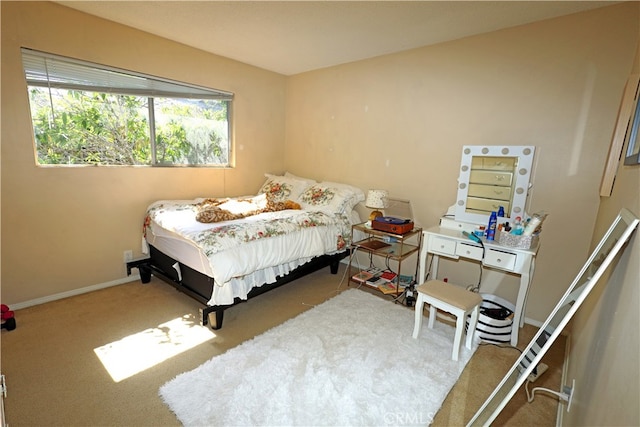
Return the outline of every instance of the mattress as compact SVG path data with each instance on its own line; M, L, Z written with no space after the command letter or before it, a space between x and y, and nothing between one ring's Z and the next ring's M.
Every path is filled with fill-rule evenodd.
M286 275L292 270L317 256L344 251L351 241L351 225L361 221L357 213L331 215L324 212L301 210L286 210L262 213L237 220L212 223L201 223L196 220L196 204L202 199L186 200L159 201L148 207L145 223L143 241L143 252L148 253L148 245L152 245L160 251L197 271L215 279L215 285L208 305L231 305L236 297L246 300L248 292L255 287L275 282L278 276Z

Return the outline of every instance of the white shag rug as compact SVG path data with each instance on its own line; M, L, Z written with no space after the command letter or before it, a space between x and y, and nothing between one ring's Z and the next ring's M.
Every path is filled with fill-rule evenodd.
M194 370L182 374L160 387L159 395L185 426L338 426L426 425L430 423L477 347L470 351L463 345L457 362L451 360L454 328L437 321L434 330L429 330L426 317L419 339L413 339L414 311L357 289L351 289L210 360Z

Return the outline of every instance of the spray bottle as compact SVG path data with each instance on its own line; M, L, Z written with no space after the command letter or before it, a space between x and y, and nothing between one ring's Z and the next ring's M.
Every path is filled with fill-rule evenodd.
M487 230L487 240L492 242L495 238L495 234L497 223L497 214L494 210L490 216L490 217Z

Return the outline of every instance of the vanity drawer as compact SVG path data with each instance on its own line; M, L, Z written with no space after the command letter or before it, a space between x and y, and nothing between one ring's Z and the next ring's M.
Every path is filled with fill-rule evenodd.
M512 271L515 269L516 262L517 256L515 253L502 251L493 249L488 249L485 254L484 263L485 265L499 268Z
M504 186L510 187L512 182L513 174L509 172L492 171L480 170L472 170L470 173L470 177L469 182L472 183L493 185Z
M482 248L471 244L465 243L458 243L456 247L456 255L458 255L465 258L469 258L478 260L482 259L483 252Z
M456 241L438 237L431 237L429 240L428 250L435 253L447 255L455 256L456 252Z
M495 199L509 201L511 197L511 187L505 187L489 185L475 184L470 184L468 188L468 196L475 197L491 199Z
M467 202L467 209L473 209L471 210L490 212L494 211L498 211L499 207L502 206L506 212L510 212L510 206L509 201L496 200L479 198L475 197L468 197Z

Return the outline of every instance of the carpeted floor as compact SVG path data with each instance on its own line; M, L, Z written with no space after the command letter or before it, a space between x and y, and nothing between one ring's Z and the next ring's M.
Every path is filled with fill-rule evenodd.
M97 349L108 349L126 341L126 337L136 334L147 338L166 329L163 325L177 321L191 327L199 308L198 303L155 278L147 286L136 282L16 311L17 330L1 332L2 372L6 377L8 395L5 400L6 421L13 426L134 426L159 426L180 425L174 415L162 402L158 394L159 387L180 373L194 369L206 361L335 295L341 279L345 267L341 266L339 275L330 275L327 269L311 275L228 310L222 330L208 333L205 342L192 344L188 349L138 373L115 380L98 357ZM434 425L450 426L466 424L520 354L514 349L480 345L434 419ZM540 393L532 404L527 403L525 392L522 388L500 416L494 425L555 425L557 402L554 398ZM534 385L559 390L565 340L556 342L544 361L550 368ZM521 348L536 330L527 325L522 331ZM184 336L177 339L186 342Z

